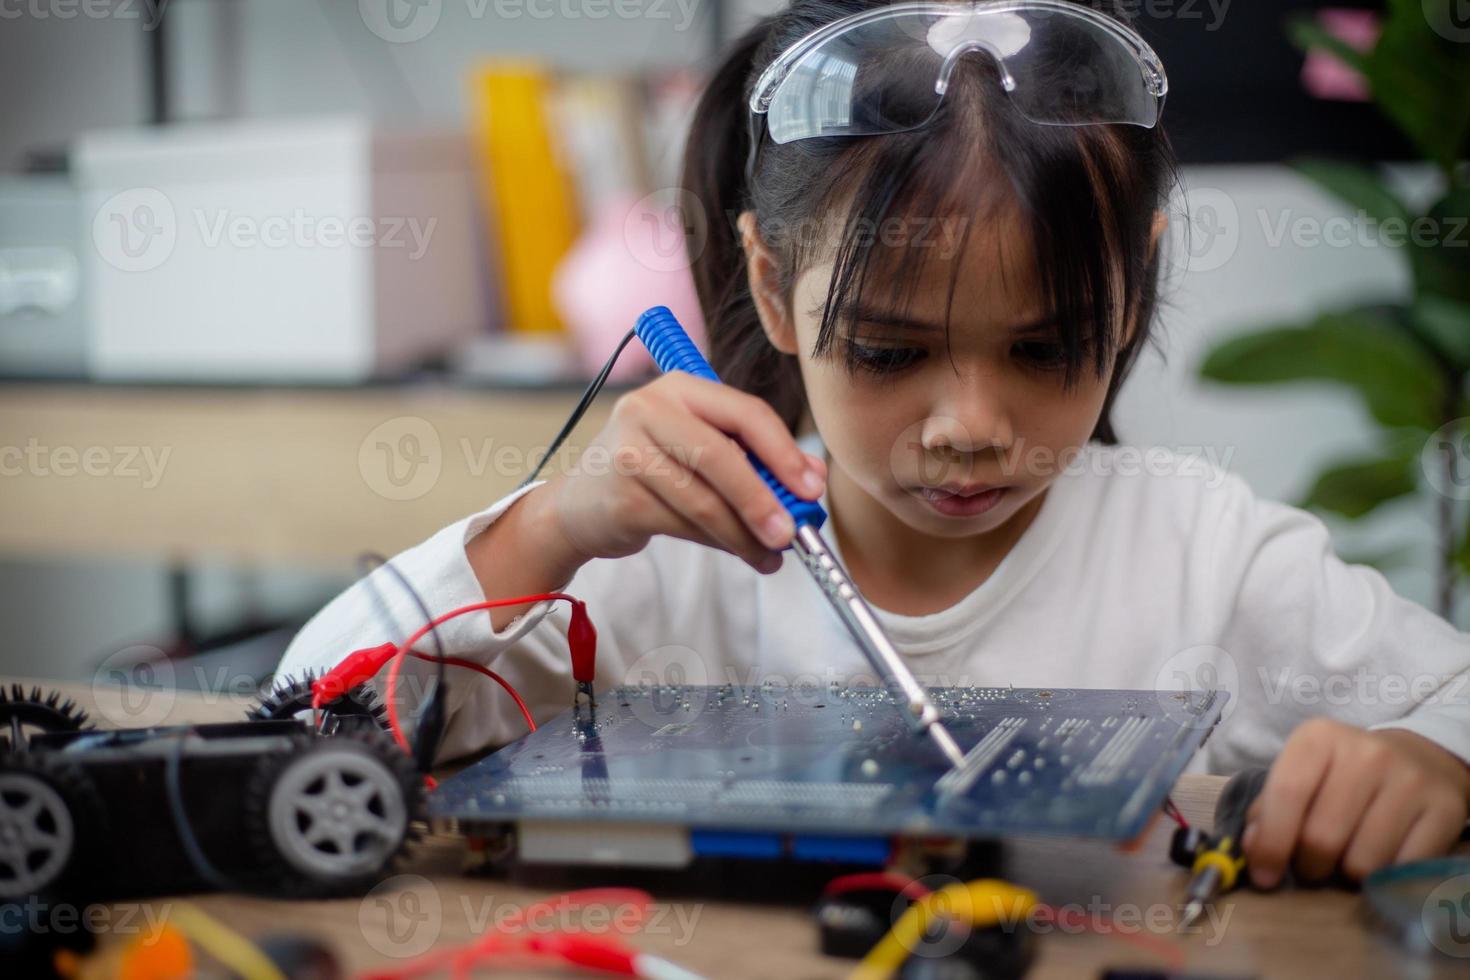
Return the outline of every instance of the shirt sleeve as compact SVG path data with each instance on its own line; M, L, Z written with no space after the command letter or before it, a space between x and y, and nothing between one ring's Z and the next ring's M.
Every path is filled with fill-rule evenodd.
M1230 475L1221 488L1214 506L1203 509L1209 562L1215 574L1212 592L1225 605L1219 637L1223 662L1234 670L1234 704L1207 747L1212 771L1232 771L1246 766L1269 764L1297 724L1314 716L1326 716L1368 729L1399 728L1416 732L1470 764L1470 636L1425 608L1396 594L1376 568L1346 563L1335 554L1327 528L1317 517L1297 508L1257 499L1240 479Z
M546 599L532 606L497 632L491 628L488 613L471 613L447 622L435 631L446 655L476 660L507 676L540 720L567 705L570 673L565 637L569 616L555 617L547 629L537 629L558 604ZM405 638L422 626L425 618L417 602L390 571L380 567L342 592L312 617L291 641L275 673L280 678L327 671L355 650ZM466 516L390 560L423 600L432 616L486 599L468 559L464 546L506 512L517 500L545 482L539 481L513 492L482 511ZM449 760L523 734L526 724L512 701L497 687L492 697L477 693L481 685L495 686L489 679L453 666L446 671L448 723L437 759ZM406 657L395 692L401 723L406 725L438 675L436 664ZM414 644L418 651L433 653L439 649L431 635ZM516 650L514 671L502 670L499 665L511 648ZM380 695L384 693L386 669L373 682Z

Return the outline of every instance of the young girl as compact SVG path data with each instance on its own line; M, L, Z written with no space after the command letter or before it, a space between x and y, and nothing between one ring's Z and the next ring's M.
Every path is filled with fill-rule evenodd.
M1320 521L1296 509L1255 499L1242 481L1192 460L1117 448L1110 407L1153 327L1172 156L1155 116L1163 94L1146 56L1119 57L1132 36L1043 1L1027 11L966 21L876 0L797 0L735 42L700 101L687 146L684 183L705 210L709 243L691 256L715 367L725 386L675 372L620 397L584 459L457 522L392 561L439 613L471 602L565 590L586 601L600 632L597 683L875 684L859 652L798 561L782 561L793 524L745 459L747 446L793 491L828 508L826 536L923 684L1177 689L1179 670L1230 688L1228 715L1205 747L1210 770L1273 766L1243 839L1255 883L1271 887L1290 866L1308 880L1443 853L1463 831L1470 797L1470 637L1394 593L1376 571L1340 562ZM565 605L540 602L457 619L438 630L445 651L490 665L520 690L538 721L567 709L571 692ZM280 672L328 669L351 650L405 637L423 618L392 578L379 572L335 598L293 640ZM469 674L450 677L445 759L518 737L523 723L501 689ZM760 76L784 51L827 24L831 40L799 70ZM747 107L758 81L778 95L760 114ZM412 660L407 691L420 690L425 665ZM813 114L837 93L839 112Z

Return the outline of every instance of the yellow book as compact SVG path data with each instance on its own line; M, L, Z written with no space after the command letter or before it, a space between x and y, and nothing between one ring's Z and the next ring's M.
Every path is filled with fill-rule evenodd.
M490 237L496 242L507 327L516 331L539 332L564 330L551 301L551 280L556 267L575 240L578 229L574 187L557 152L546 106L553 82L548 72L536 63L496 61L477 69L473 77L473 135L479 160L481 186Z

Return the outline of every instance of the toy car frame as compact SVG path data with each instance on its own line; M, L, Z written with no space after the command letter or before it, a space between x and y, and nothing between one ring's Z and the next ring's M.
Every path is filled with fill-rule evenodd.
M312 713L309 678L277 687L238 722L96 731L70 701L15 685L0 694L0 901L87 901L222 889L311 896L359 892L379 880L417 835L425 813L423 781L410 759L381 727L382 707L364 686Z

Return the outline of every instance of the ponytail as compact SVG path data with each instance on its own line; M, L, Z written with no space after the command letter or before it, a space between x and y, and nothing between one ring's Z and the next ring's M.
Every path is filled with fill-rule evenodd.
M745 180L745 165L750 145L748 98L756 57L769 37L777 16L764 18L729 46L699 101L688 137L683 163L682 187L697 202L707 233L702 244L697 237L689 239L691 268L709 341L711 365L726 383L767 400L794 434L805 408L805 394L796 358L779 352L766 337L748 284L746 262L736 223L740 213L751 206Z

